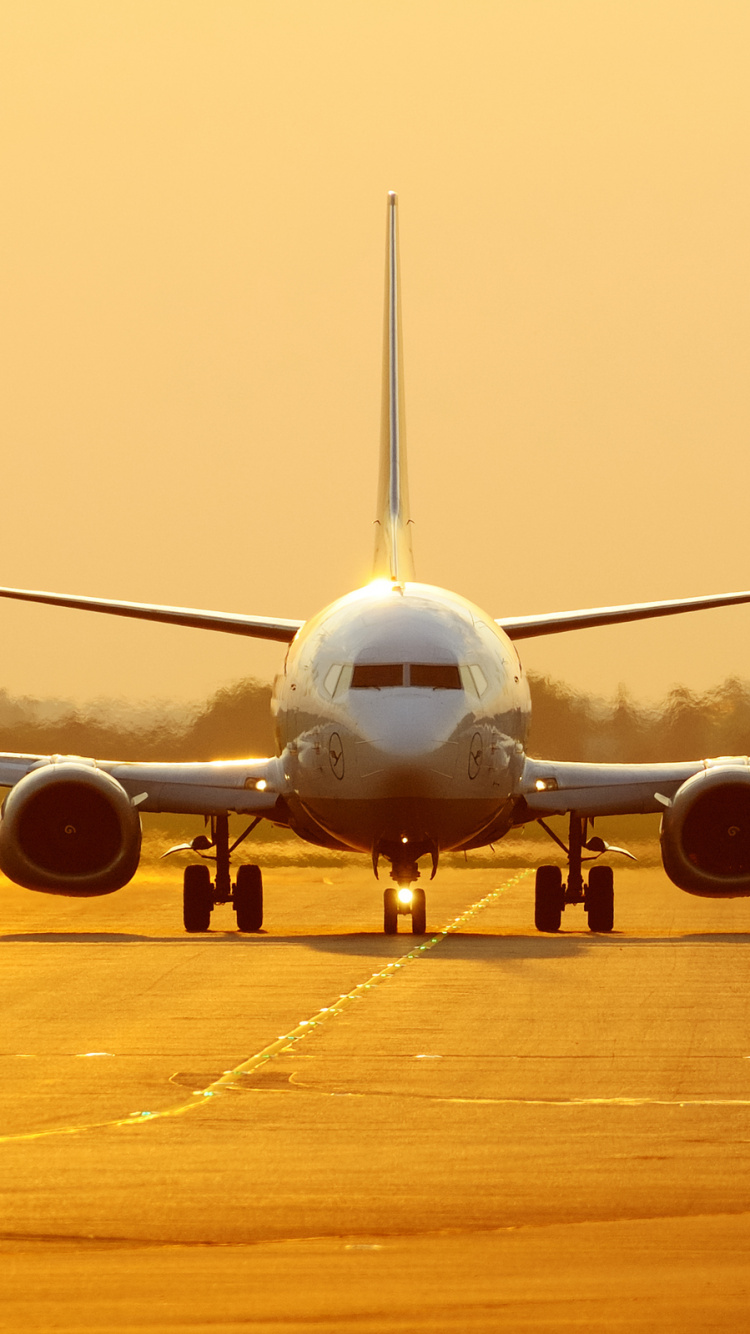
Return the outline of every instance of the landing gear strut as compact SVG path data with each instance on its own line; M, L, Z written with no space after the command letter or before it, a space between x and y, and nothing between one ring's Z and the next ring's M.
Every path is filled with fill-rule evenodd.
M606 851L624 852L624 849L610 849L603 840L595 837L587 840L588 818L571 811L569 819L569 835L567 847L541 819L540 824L566 854L568 859L568 881L563 885L563 874L560 866L544 865L537 868L535 892L535 925L538 931L553 933L560 929L562 914L567 905L582 903L587 914L589 930L603 934L612 931L614 923L614 874L610 866L596 866L591 869L585 884L583 873L583 850L587 849L596 856Z
M398 916L410 916L412 933L416 935L426 934L426 895L424 890L417 886L388 887L384 892L384 934L389 935L398 934Z
M212 882L210 868L204 863L185 867L183 884L183 920L186 931L193 933L209 930L212 910L217 904L232 903L236 914L238 930L245 932L255 932L261 930L263 919L263 899L262 874L259 866L243 864L238 868L236 883L232 884L230 866L231 854L260 821L256 819L230 847L228 815L210 816L210 840L203 835L193 840L192 849L203 853L206 848L213 848L215 852L205 854L216 862L215 878Z
M385 889L383 898L384 910L384 934L389 935L398 934L398 916L410 916L412 933L416 935L426 934L426 893L414 884L420 877L418 858L429 853L432 861L432 870L430 879L434 879L438 867L439 851L437 845L427 840L410 840L406 835L398 841L376 843L373 848L372 859L375 876L378 880L378 864L381 856L387 856L391 863L391 878L397 886Z
M390 887L384 891L384 933L388 935L398 934L398 915L411 916L412 934L421 935L426 933L426 892L413 884L421 875L416 860L393 856L392 863L391 878L396 882L397 888ZM436 868L437 858L433 857L433 867Z

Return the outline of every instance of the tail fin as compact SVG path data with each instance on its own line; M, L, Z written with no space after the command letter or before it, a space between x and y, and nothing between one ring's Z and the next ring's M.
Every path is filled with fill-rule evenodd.
M374 568L374 578L386 578L398 583L415 579L411 540L406 461L406 442L403 391L403 356L401 332L401 306L398 255L397 195L390 191L387 206L386 269L384 326L383 385L379 485Z

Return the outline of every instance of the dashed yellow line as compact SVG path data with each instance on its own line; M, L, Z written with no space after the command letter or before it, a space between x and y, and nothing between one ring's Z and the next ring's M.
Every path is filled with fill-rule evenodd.
M69 1125L34 1131L0 1135L0 1143L30 1141L57 1135L73 1135L99 1129L141 1126L159 1120L183 1116L205 1105L213 1098L238 1087L237 1081L253 1073L280 1054L288 1052L323 1024L339 1016L352 1003L363 999L367 991L395 977L399 970L417 961L451 934L459 930L479 912L493 903L529 873L525 868L471 905L428 940L418 944L339 998L310 1017L202 1089L195 1092L189 1100L160 1111L141 1110L121 1118L99 1122Z

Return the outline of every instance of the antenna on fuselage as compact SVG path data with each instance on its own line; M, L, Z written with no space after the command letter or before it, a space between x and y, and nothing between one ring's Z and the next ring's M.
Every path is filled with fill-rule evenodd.
M411 539L406 460L406 442L403 385L403 356L401 326L401 305L398 248L397 194L389 191L387 206L383 371L380 462L374 567L374 578L387 578L398 585L415 578Z

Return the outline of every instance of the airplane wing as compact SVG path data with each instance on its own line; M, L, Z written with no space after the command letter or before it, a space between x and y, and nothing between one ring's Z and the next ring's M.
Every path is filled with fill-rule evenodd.
M285 787L283 763L279 758L180 763L94 761L73 756L43 756L0 753L0 786L12 786L33 769L58 762L76 762L101 769L116 779L141 811L207 815L233 812L270 815Z
M57 606L222 632L275 641L290 643L305 621L299 620L280 619L175 607L95 598L39 591L4 588L0 589L0 597Z
M496 622L512 640L527 639L555 633L616 624L720 607L731 606L750 602L750 591L682 599L586 609L529 616L496 618Z
M750 762L747 757L722 757L721 761L712 760L649 764L614 764L572 763L526 759L520 788L524 803L519 813L527 821L554 814L563 814L574 811L583 816L616 815L663 812L670 804L679 787L693 775L718 764L747 766Z
M0 598L5 598L222 632L286 643L290 643L305 622L300 620L250 616L241 613L219 612L39 591L0 587ZM562 632L728 606L750 602L750 591L700 597L516 617L496 617L496 622L514 641Z

